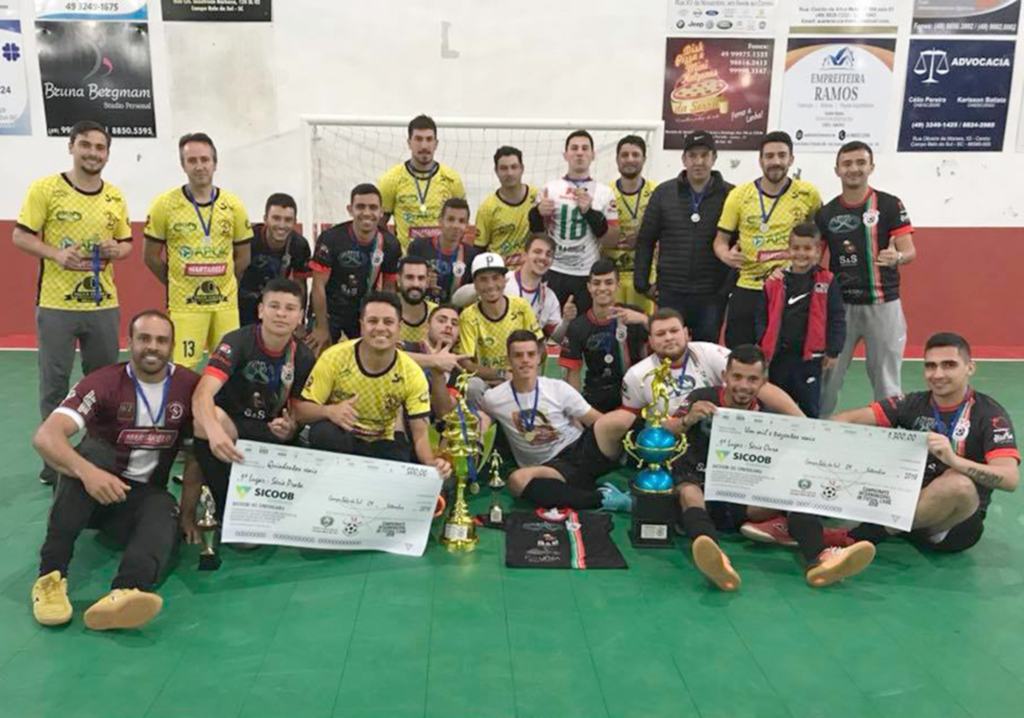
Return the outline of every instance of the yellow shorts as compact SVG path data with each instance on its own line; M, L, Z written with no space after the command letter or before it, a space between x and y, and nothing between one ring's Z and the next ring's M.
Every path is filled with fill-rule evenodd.
M653 301L644 295L635 291L634 286L634 276L633 272L621 272L619 278L620 286L616 296L616 302L622 304L630 304L638 307L644 312L649 314L654 311L655 305Z
M172 362L189 369L195 371L203 358L204 351L212 352L219 344L224 334L239 328L239 315L237 307L212 312L192 312L170 311L169 314L175 326L175 343Z

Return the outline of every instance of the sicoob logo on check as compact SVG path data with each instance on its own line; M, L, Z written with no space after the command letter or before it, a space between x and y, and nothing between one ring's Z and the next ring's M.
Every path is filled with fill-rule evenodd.
M768 464L772 463L772 457L767 455L739 452L737 451L732 453L732 459L736 461L743 461L749 463Z

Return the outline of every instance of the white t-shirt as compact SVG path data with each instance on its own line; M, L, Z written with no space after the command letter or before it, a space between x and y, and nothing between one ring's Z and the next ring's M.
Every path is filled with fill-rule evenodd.
M539 325L547 331L551 331L561 323L562 317L561 310L557 296L543 281L533 292L526 289L522 284L518 271L507 276L504 294L511 297L520 297L530 303Z
M678 415L681 404L695 388L723 385L722 377L730 351L717 344L705 342L690 342L683 357L672 369L673 385L669 390L669 411L672 416ZM652 401L652 377L648 375L661 363L661 358L653 354L629 368L623 380L622 407L638 412Z
M479 407L501 425L509 441L514 456L519 467L529 467L543 464L552 459L568 446L576 442L582 435L582 429L572 420L583 418L592 408L582 395L562 380L539 377L537 390L527 393L514 395L511 380L485 391ZM532 443L523 438L536 401L537 415L533 423L534 439Z
M599 241L579 209L575 194L577 187L587 190L592 199L591 208L604 214L610 226L617 226L619 219L614 193L608 185L589 180L585 182L573 182L563 178L546 183L538 198L538 202L543 196L543 191L547 190L547 196L555 202L555 212L546 222L547 234L556 242L556 249L551 269L560 273L577 276L588 276L592 266L600 257Z

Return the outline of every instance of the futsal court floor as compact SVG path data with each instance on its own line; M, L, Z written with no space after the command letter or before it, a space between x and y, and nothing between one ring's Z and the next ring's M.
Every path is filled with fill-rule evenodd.
M36 480L40 462L29 444L37 420L35 354L5 351L0 356L0 716L82 718L381 716L508 717L762 718L820 716L831 718L1008 718L1024 711L1024 496L997 492L980 545L962 555L925 555L900 539L888 542L866 574L821 591L807 586L795 551L751 544L736 535L722 541L744 583L738 594L724 594L709 586L691 565L685 538L672 550L633 550L626 536L627 520L617 517L614 535L630 569L589 571L505 569L502 534L484 529L476 553L451 556L432 539L423 558L268 547L246 554L223 547L224 567L215 573L198 573L196 547L187 547L162 588L164 612L138 632L87 632L80 615L107 590L120 553L88 531L79 541L68 584L76 618L66 627L45 630L32 620L29 601L51 493ZM975 388L993 394L1024 426L1024 390L1021 363L981 363ZM843 407L870 399L862 363L853 364ZM905 363L905 390L923 388L920 362ZM487 509L486 491L473 501L474 513Z

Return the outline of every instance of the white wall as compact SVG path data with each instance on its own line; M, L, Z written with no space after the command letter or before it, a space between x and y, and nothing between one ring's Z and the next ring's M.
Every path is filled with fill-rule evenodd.
M176 159L176 138L185 131L208 131L218 143L221 157L217 183L240 194L255 218L269 192L285 190L303 199L303 142L298 118L304 114L474 116L660 120L665 47L666 0L318 0L276 0L273 24L161 23L159 1L151 0L151 33L158 140L116 139L106 177L126 190L134 219L141 220L153 195L183 181ZM1024 54L1018 46L1005 149L1003 153L896 154L912 1L899 0L902 13L886 146L877 150L875 185L903 196L917 226L1024 226L1024 182L1019 171L1022 156L1015 154L1024 72ZM0 137L0 218L15 218L28 181L67 166L66 139L46 138L37 64L29 64L34 137ZM837 191L832 155L803 154L796 158L803 177L819 184L826 198ZM787 22L778 23L769 127L774 127L780 115ZM755 153L721 153L718 167L735 183L758 175ZM662 180L679 171L678 153L655 150L649 159L647 175ZM28 57L35 57L31 0L23 0ZM458 51L458 58L442 58L442 22L449 22L449 50Z

